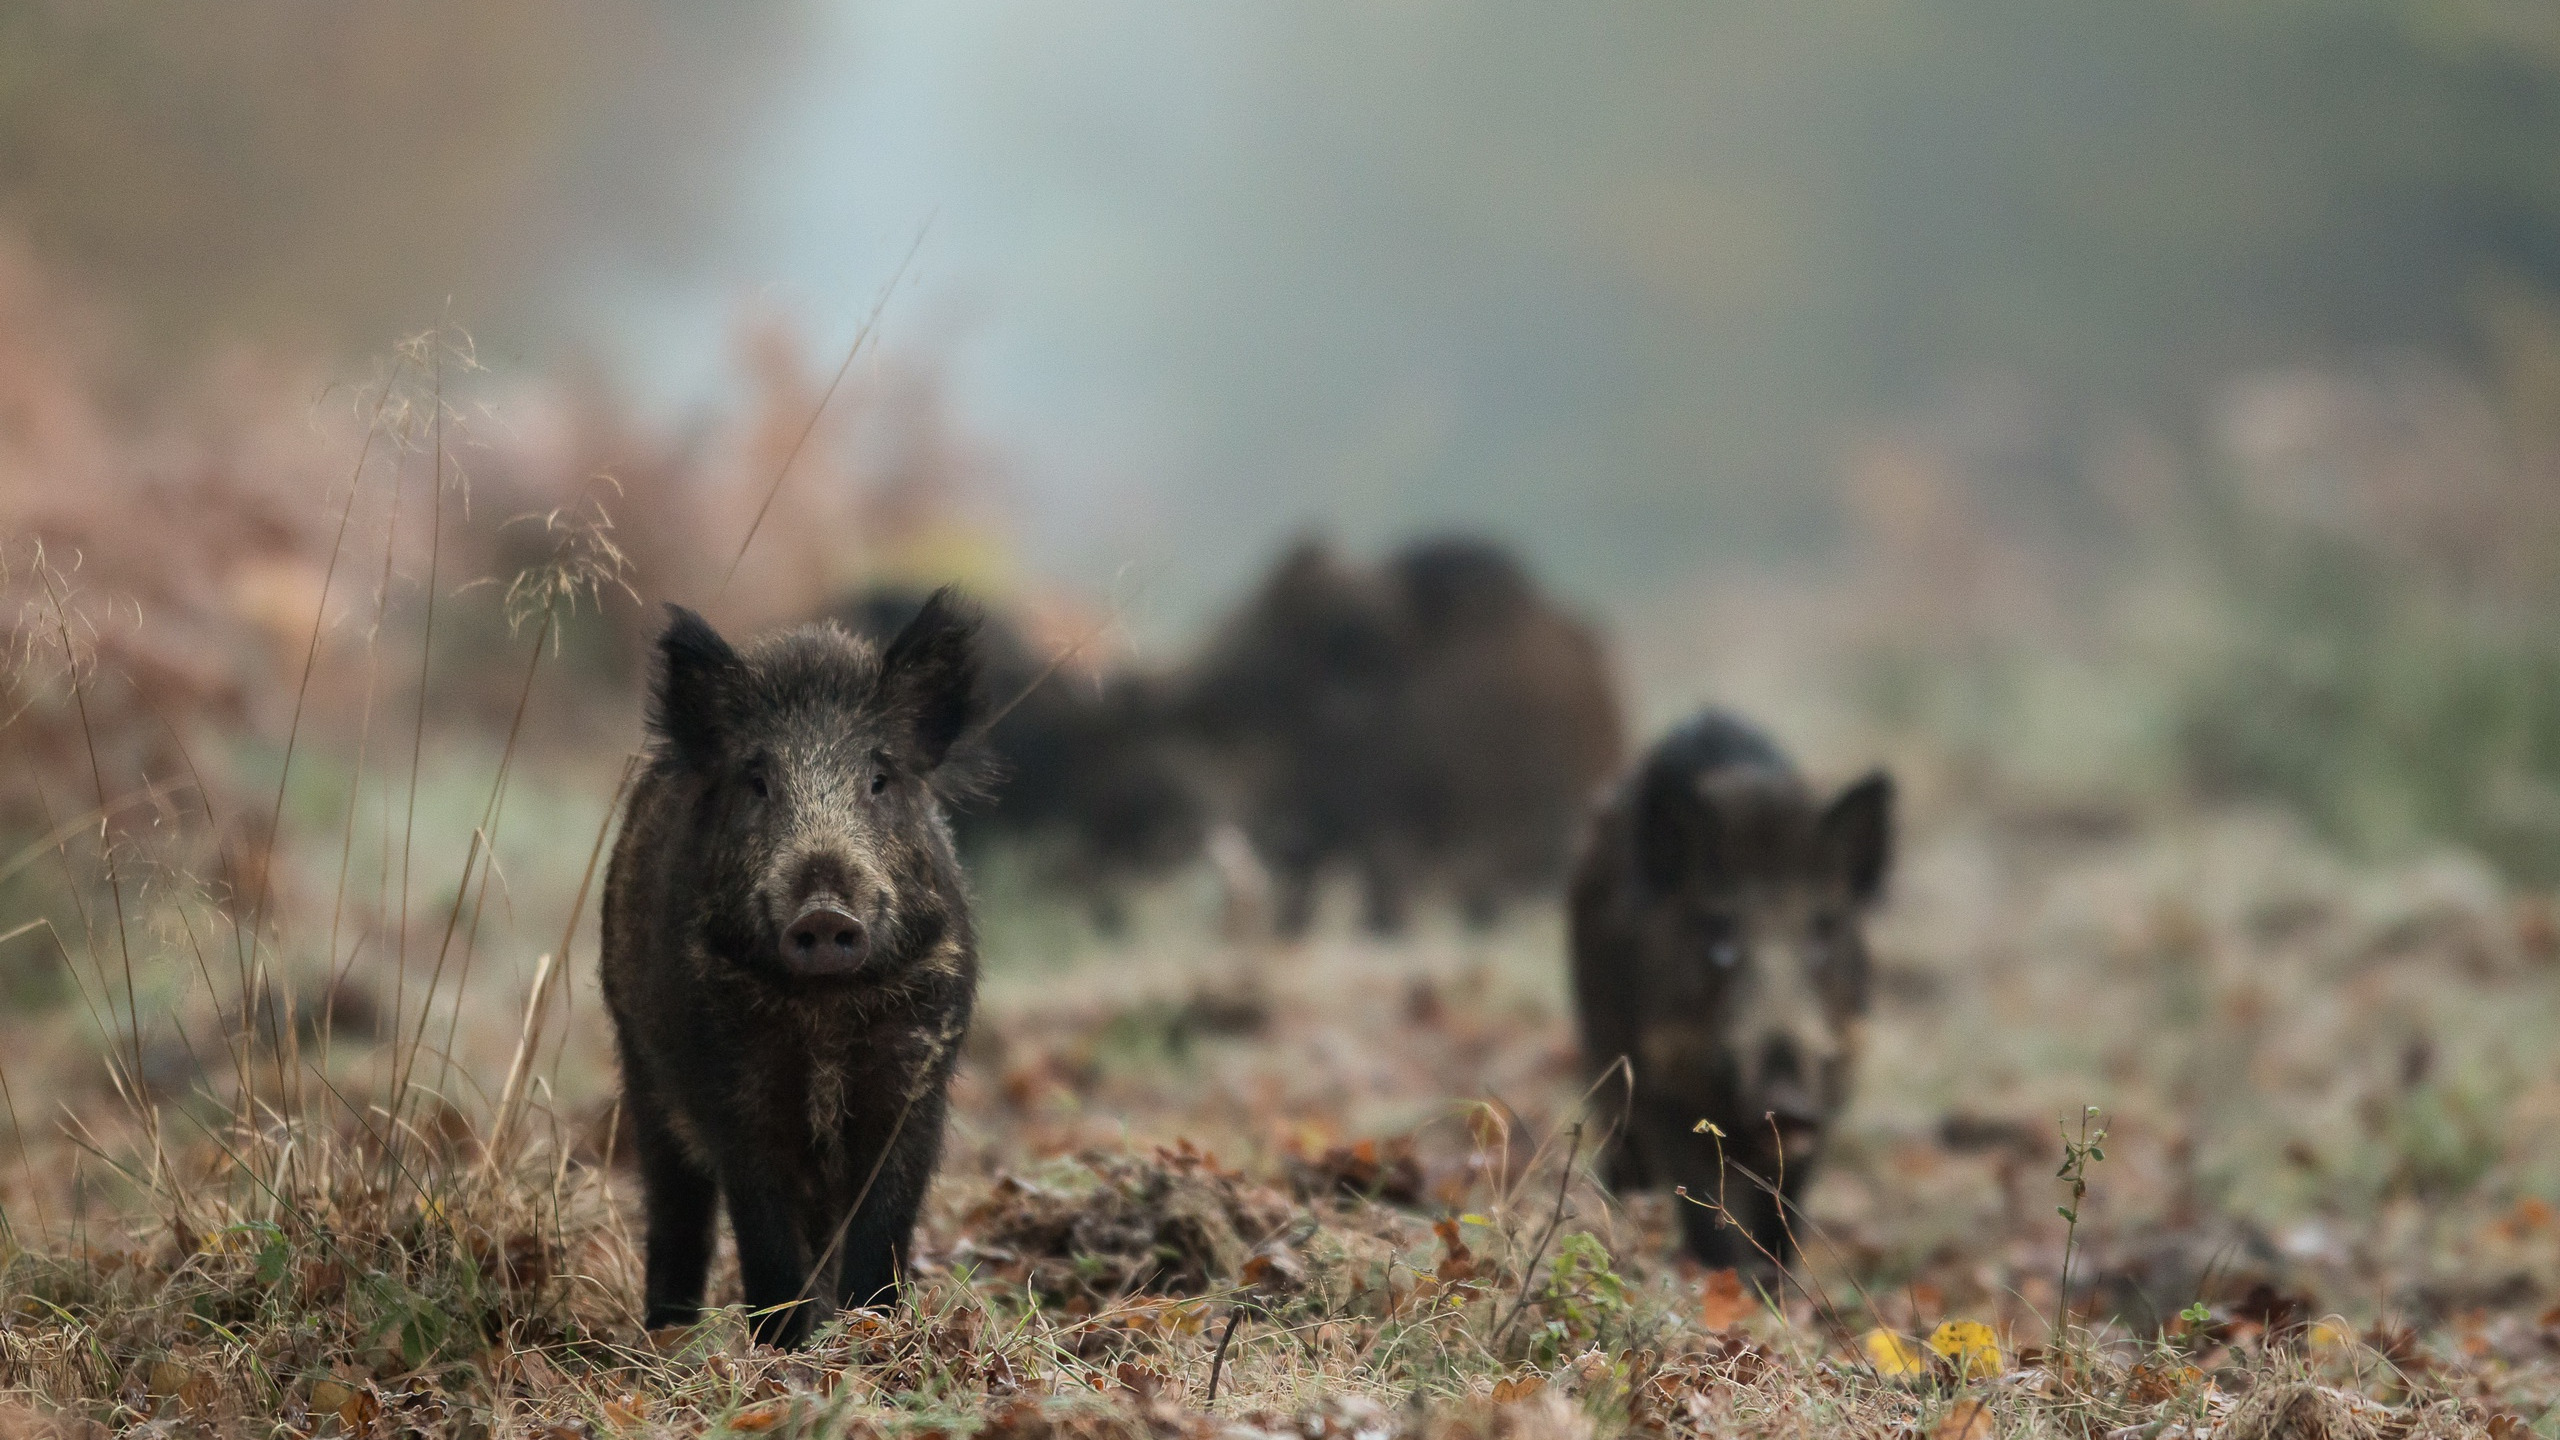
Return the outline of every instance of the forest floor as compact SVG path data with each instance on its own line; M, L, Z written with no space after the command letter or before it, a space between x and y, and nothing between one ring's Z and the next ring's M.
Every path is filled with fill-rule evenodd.
M1675 1256L1673 1198L1601 1189L1563 985L1560 918L1541 907L1480 935L1435 918L1392 943L1329 924L1298 946L1223 939L1202 887L1179 886L1141 905L1126 940L990 883L987 984L906 1308L845 1318L800 1354L754 1349L735 1308L682 1333L637 1328L636 1181L618 1155L590 1000L573 1012L572 1071L498 1150L471 1104L384 1111L340 1092L402 1042L347 1039L244 1122L238 1088L140 1106L36 1072L99 1065L93 1047L11 1044L12 1109L49 1103L9 1181L0 1436L93 1433L580 1435L727 1432L957 1436L1294 1436L1304 1440L1692 1435L2258 1437L2553 1434L2560 1370L2560 926L2548 905L2458 857L2354 865L2267 815L1943 813L1914 836L1874 937L1881 973L1855 1100L1808 1201L1799 1278L1769 1290ZM2104 1130L2072 1225L2065 1140Z

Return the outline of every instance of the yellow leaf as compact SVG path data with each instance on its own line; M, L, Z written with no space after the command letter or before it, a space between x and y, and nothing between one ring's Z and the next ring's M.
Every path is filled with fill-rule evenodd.
M2325 1351L2341 1347L2352 1343L2354 1338L2352 1333L2333 1323L2322 1321L2313 1324L2308 1330L2307 1339L2311 1349Z
M1862 1346L1870 1364L1879 1375L1889 1378L1927 1373L1928 1367L1927 1357L1903 1337L1880 1328L1869 1331L1863 1338Z
M1987 1378L1999 1374L2003 1365L2001 1350L1996 1337L1989 1327L1977 1321L1949 1320L1937 1327L1928 1340L1928 1347L1948 1361L1963 1379Z

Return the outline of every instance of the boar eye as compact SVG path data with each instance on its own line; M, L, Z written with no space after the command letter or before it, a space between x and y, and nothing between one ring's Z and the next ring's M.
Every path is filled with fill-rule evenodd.
M877 771L872 778L869 789L872 794L876 795L882 793L888 786L888 777L885 771Z
M746 781L753 795L759 799L769 798L769 784L765 773L761 766L751 766L746 773Z
M1743 946L1737 927L1730 918L1720 915L1700 915L1692 918L1690 922L1696 943L1700 944L1710 964L1717 970L1730 970L1738 966L1743 958Z

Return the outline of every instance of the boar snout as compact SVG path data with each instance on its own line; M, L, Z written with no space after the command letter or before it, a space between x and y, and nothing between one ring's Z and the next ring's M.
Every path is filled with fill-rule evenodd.
M808 902L783 932L780 945L783 962L797 974L813 977L850 975L859 969L870 952L870 932L864 922L844 906L831 900L821 899Z
M1829 1109L1823 1094L1822 1073L1834 1057L1795 1038L1783 1035L1770 1038L1762 1048L1757 1069L1756 1096L1783 1153L1793 1159L1810 1152L1818 1143Z

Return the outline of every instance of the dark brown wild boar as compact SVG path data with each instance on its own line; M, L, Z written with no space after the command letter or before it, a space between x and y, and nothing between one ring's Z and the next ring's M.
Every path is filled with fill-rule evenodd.
M1044 652L1021 627L997 615L983 618L977 641L982 706L989 717L982 735L969 738L991 767L986 796L951 816L965 857L974 859L998 839L1028 847L1051 883L1083 893L1104 929L1117 929L1123 893L1130 884L1169 873L1199 854L1206 830L1207 811L1180 759L1162 686L1149 676L1128 672L1096 675ZM855 634L883 645L919 611L926 598L920 590L895 585L866 588L839 599L829 615Z
M1391 557L1386 569L1409 627L1415 658L1404 688L1400 728L1408 757L1397 795L1423 886L1450 894L1473 923L1490 923L1510 899L1553 894L1565 876L1578 823L1623 758L1623 727L1609 665L1596 634L1553 604L1510 552L1483 540L1456 536L1419 541Z
M1870 971L1861 921L1882 890L1890 859L1893 793L1890 777L1875 771L1820 805L1789 761L1760 731L1712 710L1671 733L1647 753L1596 814L1570 885L1572 971L1586 1065L1599 1077L1623 1060L1633 1069L1631 1091L1612 1078L1600 1094L1628 1100L1611 1155L1611 1181L1622 1188L1683 1186L1693 1201L1719 1202L1739 1230L1698 1202L1679 1207L1688 1250L1710 1266L1792 1262L1791 1226L1763 1180L1792 1207L1821 1159L1826 1129L1846 1102Z
M1618 763L1622 741L1615 694L1597 637L1556 607L1509 552L1480 538L1445 536L1414 542L1381 565L1348 564L1319 542L1301 542L1229 621L1189 672L1184 716L1223 764L1241 824L1275 882L1282 933L1299 933L1312 915L1316 886L1330 868L1349 870L1361 883L1368 926L1384 933L1401 927L1417 892L1450 896L1476 921L1489 921L1508 898L1552 893L1562 877L1577 819Z
M651 1327L692 1321L703 1300L717 1206L727 1207L757 1339L790 1345L805 1340L820 1308L893 1302L919 1206L938 1158L950 1074L972 1013L977 961L967 894L943 809L961 768L944 762L976 717L974 621L946 592L934 595L882 649L822 623L733 647L697 616L678 607L661 639L650 716L653 751L626 807L603 898L603 987L614 1022L647 1203L646 1320Z
M1412 840L1395 797L1407 771L1401 706L1413 663L1410 631L1391 587L1372 569L1345 564L1323 543L1309 539L1292 548L1248 601L1224 623L1183 679L1179 710L1186 729L1217 755L1238 821L1275 884L1277 928L1289 936L1303 932L1313 915L1318 882L1332 867L1347 866L1361 879L1372 929L1394 929L1402 920Z

